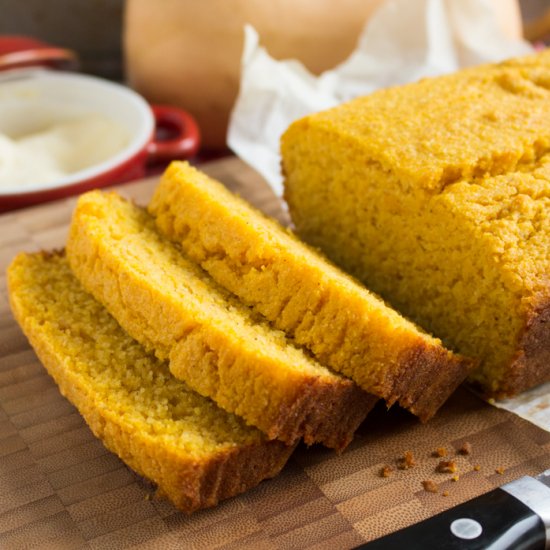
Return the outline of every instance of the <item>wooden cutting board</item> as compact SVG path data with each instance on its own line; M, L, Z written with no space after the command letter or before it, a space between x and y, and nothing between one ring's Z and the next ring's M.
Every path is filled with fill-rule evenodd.
M504 411L491 407L466 390L460 388L434 419L425 425L395 407L388 414L381 405L374 411L360 429L352 445L340 456L321 448L299 448L280 476L211 510L184 516L168 503L154 498L154 489L102 446L93 436L77 412L62 396L39 362L10 314L6 293L5 269L16 252L63 247L74 199L69 199L0 216L0 512L0 548L161 548L346 549L418 521L525 474L535 474L550 467L550 434ZM202 166L205 170L268 213L285 222L287 218L267 185L239 160L232 158ZM435 473L438 459L430 455L437 447L445 447L458 466L459 480L451 481L452 474ZM155 185L154 179L121 186L120 192L145 205ZM417 464L409 470L395 470L389 478L380 477L380 469L387 464L394 466L404 451L412 451ZM439 484L439 493L424 492L421 481L431 479ZM466 457L455 453L466 440L472 445L472 453Z

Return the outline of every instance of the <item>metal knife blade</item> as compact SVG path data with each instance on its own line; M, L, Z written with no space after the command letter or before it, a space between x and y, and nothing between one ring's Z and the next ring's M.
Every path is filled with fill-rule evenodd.
M535 476L535 479L544 484L548 487L550 487L550 469L547 470Z
M461 504L424 521L358 547L365 550L389 550L406 548L410 550L434 550L438 549L477 550L485 549L496 550L550 550L550 468L534 477L526 476L506 484L499 488Z

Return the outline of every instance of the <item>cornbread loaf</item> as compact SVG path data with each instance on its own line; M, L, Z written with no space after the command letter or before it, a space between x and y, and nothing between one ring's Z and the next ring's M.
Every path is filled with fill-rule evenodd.
M443 348L440 341L422 332L358 283L338 269L277 224L228 191L224 186L185 163L173 163L165 173L149 206L159 228L170 238L178 242L189 256L203 267L214 279L312 352L320 362L352 378L365 390L383 398L390 404L397 401L424 420L431 416L466 376L469 363Z
M281 140L286 200L299 234L392 303L398 309L440 337L451 348L481 361L470 378L493 396L512 395L550 378L550 51L539 54L377 92L324 112L305 117L291 125Z
M293 449L277 441L269 441L259 430L249 427L237 416L224 412L208 399L201 397L171 375L165 362L159 360L128 336L100 304L84 291L70 270L63 254L19 254L8 270L9 297L14 314L40 359L63 393L79 410L95 435L133 469L158 484L158 490L169 498L177 507L186 512L214 505L220 500L237 494L278 473Z
M183 256L180 250L156 231L154 221L146 212L115 195L90 192L79 199L73 216L67 248L70 265L84 287L102 303L129 334L162 359L169 359L172 373L202 395L210 397L226 410L237 414L266 433L270 439L276 438L290 444L302 436L307 443L321 442L330 447L341 449L349 443L355 430L374 404L375 398L362 391L351 381L330 372L290 344L281 332L275 331L252 317L248 309L217 286L202 269Z

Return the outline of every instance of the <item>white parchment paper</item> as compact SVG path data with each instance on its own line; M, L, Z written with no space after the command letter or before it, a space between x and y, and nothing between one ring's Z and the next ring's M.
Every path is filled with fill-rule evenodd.
M500 408L510 411L540 427L547 431L550 431L550 382L529 390L514 398L505 400L495 401L491 401L492 404Z
M279 139L291 122L309 113L325 109L357 96L367 94L377 89L454 71L465 66L497 61L533 52L532 47L525 42L508 38L499 27L492 0L386 0L364 28L355 50L347 61L315 78L298 60L275 61L260 44L261 38L251 26L246 26L240 92L231 116L227 143L237 155L254 168L268 181L278 196L282 195L282 178L280 172ZM550 432L550 383L524 393L516 398L493 403L497 406L513 412Z

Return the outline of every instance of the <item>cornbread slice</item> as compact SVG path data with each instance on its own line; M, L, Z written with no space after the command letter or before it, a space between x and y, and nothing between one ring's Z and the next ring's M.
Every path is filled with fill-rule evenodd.
M285 194L294 223L300 235L420 324L444 339L445 344L460 352L480 359L480 366L470 377L492 395L512 395L550 378L550 51L377 92L327 111L303 118L292 125L282 137L283 170L286 175Z
M286 340L283 334L254 319L248 309L217 286L202 269L183 256L180 250L157 232L153 220L146 211L129 203L112 193L90 192L79 199L73 216L67 248L70 266L85 287L102 303L129 334L162 359L170 359L170 371L202 395L210 397L226 410L237 414L266 433L270 439L276 438L290 444L302 436L308 444L319 442L340 450L350 442L354 431L374 404L375 398L362 391L351 381L334 374L312 360Z
M320 362L353 379L364 389L384 399L390 404L396 401L424 420L430 418L467 374L469 363L445 350L438 340L422 332L375 296L277 224L228 191L224 186L185 163L173 163L164 174L149 207L159 228L170 238L180 243L186 254L201 265L215 280L235 294L313 353Z
M95 435L134 470L158 484L159 492L164 493L177 507L186 512L213 505L258 484L263 479L275 476L285 464L293 449L277 441L269 441L259 430L249 427L237 416L224 412L208 399L200 396L170 374L167 364L156 358L128 336L100 304L84 291L70 270L63 254L19 254L8 269L9 295L13 313L46 369L59 386L61 392L77 407Z

